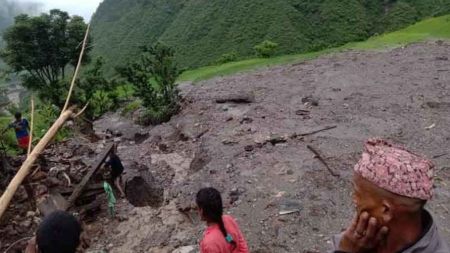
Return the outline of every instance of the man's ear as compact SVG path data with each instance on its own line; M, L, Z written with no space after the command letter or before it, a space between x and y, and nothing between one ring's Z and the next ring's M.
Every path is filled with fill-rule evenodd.
M382 213L381 211L383 222L386 224L390 222L394 217L394 207L393 203L388 200L384 199L386 200L382 200Z

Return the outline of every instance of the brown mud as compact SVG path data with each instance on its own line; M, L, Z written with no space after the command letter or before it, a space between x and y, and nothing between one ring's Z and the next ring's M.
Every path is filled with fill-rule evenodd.
M111 113L95 123L95 130L121 142L118 152L124 163L126 173L134 175L128 198L137 206L124 199L118 201L117 208L119 219L113 220L108 218L105 204L100 215L86 226L92 242L89 252L165 252L186 253L195 252L204 227L197 215L193 201L197 190L206 186L214 186L222 192L227 212L236 217L247 239L252 252L265 253L304 252L325 252L330 246L330 237L345 228L353 214L351 199L351 178L353 166L360 156L364 141L370 137L382 137L404 145L414 151L432 158L436 165L435 198L426 206L434 214L444 236L450 242L450 166L449 133L450 123L450 43L427 42L381 52L359 52L353 51L321 57L315 60L205 81L193 86L186 84L181 85L184 96L183 110L168 123L148 128L137 127L128 119ZM312 151L319 153L323 161L319 160ZM311 133L329 127L326 131ZM118 121L124 127L116 127ZM145 196L136 196L140 192Z

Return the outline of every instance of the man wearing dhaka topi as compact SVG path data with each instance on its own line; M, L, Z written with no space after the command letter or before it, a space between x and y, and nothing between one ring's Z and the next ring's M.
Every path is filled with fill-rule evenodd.
M352 223L343 234L333 237L334 253L450 253L447 243L439 233L436 222L428 211L424 207L427 201L431 199L433 186L433 173L434 165L427 159L380 139L371 139L365 143L365 150L360 161L355 165L353 178L354 192L353 199L356 206L356 214Z

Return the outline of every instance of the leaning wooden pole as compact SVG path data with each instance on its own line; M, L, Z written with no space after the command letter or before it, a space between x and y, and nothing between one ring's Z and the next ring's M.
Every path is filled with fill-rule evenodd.
M38 157L44 150L67 120L72 118L76 118L82 111L76 115L74 111L75 107L68 107L72 92L75 85L75 81L77 77L81 64L88 38L89 30L89 25L88 25L85 36L83 42L81 51L77 66L73 77L65 103L60 116L50 128L36 146L27 157L25 161L10 183L0 199L0 219L1 219L7 208L15 193L19 187L23 182L28 175L34 163Z
M24 180L28 175L32 166L38 157L44 150L45 148L54 137L58 131L64 124L68 119L74 116L73 108L70 108L63 113L52 126L43 137L32 151L8 186L0 199L0 218L2 217L15 193Z

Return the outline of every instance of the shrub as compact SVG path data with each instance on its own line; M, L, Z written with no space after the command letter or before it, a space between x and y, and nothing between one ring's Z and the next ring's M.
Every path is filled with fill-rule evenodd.
M218 59L216 63L219 64L224 64L230 62L236 61L238 59L238 55L236 51L235 51L228 53L224 54Z
M259 57L268 58L272 57L275 53L279 45L277 43L267 40L266 40L261 43L255 46L254 48L256 52L256 53Z
M144 117L149 120L142 120L141 123L146 124L158 124L169 120L171 116L177 113L179 109L179 103L180 97L175 82L180 73L174 61L174 51L169 47L160 43L150 46L146 46L142 47L142 52L139 60L125 67L118 69L119 74L135 87L134 95L142 100L142 104L147 110Z

